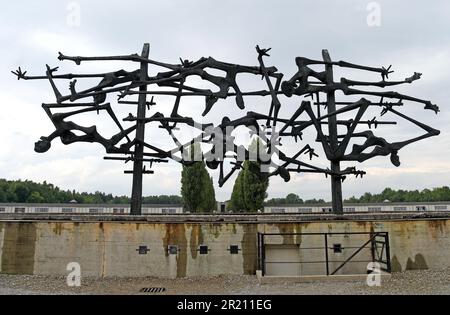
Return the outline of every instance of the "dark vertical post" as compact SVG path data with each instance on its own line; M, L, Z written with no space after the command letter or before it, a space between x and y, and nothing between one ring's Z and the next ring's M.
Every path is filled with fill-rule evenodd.
M370 232L370 238L372 239L371 244L371 250L372 262L376 262L377 257L376 256L377 245L376 241L376 237L373 237L373 232Z
M329 274L329 264L328 247L328 234L326 233L324 234L325 240L325 251L326 267L326 273L328 277Z
M143 143L145 135L145 122L142 120L145 118L146 110L146 93L140 93L138 99L136 137L137 142L135 146L133 172L132 194L131 201L131 209L130 213L133 215L140 215L142 206L142 192L143 170L143 154L144 148ZM140 81L147 81L148 71L148 63L142 60L140 68ZM147 60L149 56L149 44L145 43L143 48L141 56ZM147 92L147 85L142 85L139 89L140 92Z
M257 270L261 270L262 272L262 265L261 261L262 257L261 252L261 234L259 231L257 234Z
M385 234L385 244L386 256L387 268L387 272L391 273L392 272L390 250L389 238L389 234L387 231Z
M266 269L265 252L265 241L264 236L265 238L265 234L261 234L261 246L262 252L261 250L262 257L261 261L262 265L262 275L263 277L266 273Z
M328 117L329 123L328 122L329 132L329 142L331 150L333 156L331 160L331 172L340 172L340 163L338 159L335 154L339 145L338 140L337 119L336 115ZM331 177L332 205L334 213L339 214L343 214L342 189L342 184L340 176L332 175ZM333 76L333 67L331 63L331 59L327 50L322 50L322 54L324 62L326 62L325 68L326 72L326 85L332 85L334 81ZM335 94L334 90L330 90L327 94L327 106L328 114L335 112L336 108L335 99Z

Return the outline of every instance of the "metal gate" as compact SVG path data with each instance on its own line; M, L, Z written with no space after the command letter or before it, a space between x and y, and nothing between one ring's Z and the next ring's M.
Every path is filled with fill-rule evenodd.
M331 233L258 233L258 266L263 275L295 275L299 276L306 275L326 275L368 273L367 265L371 262L380 264L380 270L391 273L389 238L388 232L349 232Z

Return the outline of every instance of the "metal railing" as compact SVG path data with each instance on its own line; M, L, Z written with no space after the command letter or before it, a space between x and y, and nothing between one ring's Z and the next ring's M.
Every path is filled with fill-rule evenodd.
M323 264L327 276L336 275L345 266L350 263L379 263L382 271L390 273L391 271L389 236L388 232L331 232L327 233L258 233L258 249L257 253L258 265L258 269L262 271L263 277L266 273L266 268L268 264ZM323 236L323 246L315 247L302 247L298 244L275 244L287 248L290 246L294 246L300 250L323 250L324 256L324 260L297 261L280 261L272 262L266 260L266 239L270 236ZM350 237L356 235L362 236L367 235L367 239L363 240L362 244L357 246L331 247L329 245L330 236L339 236ZM330 260L330 251L341 252L345 250L352 250L344 260ZM365 249L370 251L371 260L358 260L354 258ZM339 263L338 267L331 269L330 263Z

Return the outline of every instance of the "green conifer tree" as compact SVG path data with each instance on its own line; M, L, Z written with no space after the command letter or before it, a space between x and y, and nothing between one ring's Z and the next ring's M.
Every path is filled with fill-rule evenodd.
M194 143L189 149L187 153L193 163L192 165L187 166L183 166L181 181L181 193L184 206L188 212L211 212L216 208L216 204L214 188L212 180L201 157L201 148L199 143Z
M232 210L236 211L255 212L263 208L264 201L267 196L267 190L269 183L267 173L261 171L261 163L257 161L245 161L243 164L243 168L239 173L234 186L230 202ZM258 138L253 140L249 148L249 151L254 157L259 156L264 152L263 142Z

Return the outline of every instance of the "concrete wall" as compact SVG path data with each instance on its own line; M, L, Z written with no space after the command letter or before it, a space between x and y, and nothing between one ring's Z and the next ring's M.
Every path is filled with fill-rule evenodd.
M257 232L291 233L326 232L359 232L382 231L389 232L391 249L391 256L393 271L427 268L439 268L450 266L450 218L359 221L355 220L337 221L322 220L303 222L277 222L281 220L273 217L271 222L183 222L175 223L153 222L69 222L9 220L0 222L0 273L12 274L67 275L66 267L69 262L80 262L83 276L146 276L169 277L201 276L227 274L255 274L257 262ZM279 236L267 241L275 247L279 244L286 244L306 246L323 245L322 241L305 236ZM352 239L352 243L344 237L338 236L329 242L330 246L334 242L349 246L361 244L362 240ZM178 245L180 250L179 255L168 255L167 245ZM200 244L209 245L210 252L206 255L201 255L197 250ZM315 254L311 253L300 259L323 259L323 252ZM237 255L231 255L227 248L235 244L241 249ZM143 245L149 247L150 251L144 255L139 255L137 249ZM351 273L355 271L349 265L343 272ZM300 273L314 273L317 271L304 269Z

